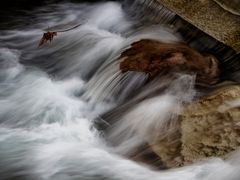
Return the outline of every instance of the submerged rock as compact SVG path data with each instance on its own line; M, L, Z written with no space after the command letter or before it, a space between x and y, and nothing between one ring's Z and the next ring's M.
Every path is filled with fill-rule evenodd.
M165 43L153 40L146 40L141 40L132 44L131 48L128 49L122 53L121 57L123 60L120 64L120 68L123 73L129 71L135 71L144 72L148 74L150 79L151 79L159 75L164 75L172 72L196 74L197 76L196 78L198 83L211 84L215 84L218 80L219 74L218 63L217 59L211 55L203 55L194 50L183 43Z
M149 145L152 149L154 153L158 155L164 165L169 168L174 167L178 167L183 165L184 164L183 157L181 153L181 147L182 145L181 140L180 123L178 123L175 127L175 129L171 129L171 132L169 132L164 136L159 137L150 142L149 141Z
M207 96L187 106L179 118L178 125L174 131L165 137L161 137L149 143L153 150L161 159L167 167L176 167L202 160L209 157L220 157L224 158L231 152L240 148L240 85L231 85L219 89Z

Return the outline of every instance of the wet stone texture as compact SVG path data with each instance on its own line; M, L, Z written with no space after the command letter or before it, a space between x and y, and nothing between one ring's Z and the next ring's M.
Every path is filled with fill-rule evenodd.
M169 168L182 166L211 157L226 157L231 152L240 148L240 85L224 85L223 87L219 86L215 91L184 107L182 112L179 116L175 127L169 129L167 133L160 137L152 140L148 143L154 153L158 155L164 166ZM146 39L133 43L131 47L123 52L120 58L120 68L122 72L133 71L145 72L149 75L149 79L166 74L170 72L193 73L197 74L196 82L211 85L216 84L219 73L217 60L213 56L201 54L190 48L186 44L180 43L165 43L153 40Z
M238 15L240 15L240 0L230 0L232 1L228 0L213 0L221 6L221 7L230 12L233 14Z
M171 10L177 14L185 20L192 24L204 32L210 35L219 41L227 45L228 45L234 49L239 53L240 51L240 15L236 15L239 13L239 0L230 1L228 0L199 0L195 1L191 0L157 0L166 7Z
M160 75L164 75L173 72L192 73L197 74L197 82L207 84L213 84L217 82L219 76L218 63L217 59L213 56L208 54L203 55L194 50L183 43L165 43L153 40L141 40L132 44L131 48L128 49L122 53L121 58L120 68L123 73L129 71L133 71L144 72L148 74L150 79Z
M200 100L194 103L187 107L182 117L181 129L182 139L181 137L182 144L182 148L181 153L184 158L184 162L187 163L192 162L207 157L218 156L223 157L234 150L237 150L240 146L240 85L232 86L223 88L218 90L211 95Z
M238 85L230 85L217 90L210 95L199 100L187 106L179 118L178 125L174 132L165 137L161 137L150 142L149 143L153 150L161 159L168 168L186 165L203 160L209 157L220 157L224 158L228 156L229 153L240 149L240 86Z

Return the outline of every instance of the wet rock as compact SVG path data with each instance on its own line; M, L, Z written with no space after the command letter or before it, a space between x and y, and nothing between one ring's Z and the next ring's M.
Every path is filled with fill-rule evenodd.
M213 156L218 157L223 157L234 150L238 149L240 146L240 86L229 86L231 87L226 87L217 91L211 95L200 100L194 103L187 107L182 117L181 130L182 137L181 138L182 144L182 148L181 153L184 158L184 163L190 163L204 158Z
M213 0L221 6L221 7L230 12L236 15L240 15L240 0L230 0L232 1L226 0Z
M127 158L131 158L130 159L140 163L146 164L150 165L151 168L157 169L159 170L166 169L166 167L163 163L163 162L159 157L152 149L149 145L148 143L143 143L143 144L139 146L139 147L135 149L127 155Z
M239 53L240 51L240 19L238 14L239 12L239 0L231 0L233 1L225 0L201 0L197 1L187 0L156 0L158 1L167 8L171 10L182 18L195 26L199 29L204 32L221 42L233 48ZM235 12L235 14L232 13Z
M194 50L183 43L165 43L153 40L146 40L141 40L132 44L132 47L123 52L121 56L123 60L120 64L120 68L123 73L129 71L135 71L144 72L148 74L150 79L151 79L159 75L164 75L172 72L193 73L197 75L197 83L212 84L217 83L219 75L218 62L216 58L211 55L203 55Z
M178 125L174 130L165 137L160 137L149 143L153 150L161 159L166 166L170 168L185 165L205 159L209 157L220 157L224 158L228 156L229 153L240 148L240 85L232 85L223 87L215 91L206 97L204 97L197 101L187 106L180 117L179 116Z
M164 165L169 168L174 167L179 167L183 165L184 164L183 157L180 150L182 145L181 140L180 123L179 123L174 127L176 128L169 130L172 131L155 139L148 143L152 149L154 153L158 155Z

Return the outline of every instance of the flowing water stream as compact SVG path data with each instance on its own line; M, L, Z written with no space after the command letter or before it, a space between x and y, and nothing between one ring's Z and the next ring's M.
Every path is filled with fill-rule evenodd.
M133 42L143 38L156 39L163 41L178 41L179 37L166 28L159 26L144 26L136 20L129 19L126 12L122 10L121 4L117 2L104 2L100 3L62 3L36 9L31 15L24 17L26 21L30 21L29 25L21 26L0 32L0 168L0 180L16 180L125 180L238 180L240 176L240 159L238 155L228 160L213 159L197 164L173 170L156 170L144 164L135 162L126 158L126 154L151 136L158 135L158 131L167 132L165 122L173 120L181 109L181 104L192 100L196 93L194 89L195 76L177 74L173 83L166 78L143 86L147 78L145 74L139 73L130 73L120 74L118 56ZM70 31L59 33L50 44L37 48L44 29L58 25L58 29L65 29L77 24L82 25ZM116 113L108 118L116 122L106 135L96 124L108 124L101 116L114 108ZM167 89L161 93L155 93L167 85ZM108 138L116 144L109 143Z

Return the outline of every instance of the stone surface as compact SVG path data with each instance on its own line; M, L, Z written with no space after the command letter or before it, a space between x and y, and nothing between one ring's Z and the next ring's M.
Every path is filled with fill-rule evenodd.
M237 15L240 15L240 0L230 0L232 1L228 0L213 0L221 6L221 7L230 12Z
M187 106L179 118L178 125L176 128L165 137L160 137L149 143L153 150L160 158L167 167L177 167L199 161L209 157L226 157L231 152L240 148L240 85L227 85L215 91L209 95Z
M184 19L192 24L201 30L210 35L219 41L233 48L238 52L240 52L240 16L232 13L219 6L221 0L218 0L218 4L212 0L198 0L194 1L190 0L157 0L161 3L166 7L174 12ZM230 6L225 4L224 7L228 7L230 10ZM223 1L221 1L221 5L223 6Z
M133 43L131 47L123 52L120 58L124 58L123 59L120 64L120 68L123 73L129 71L135 71L144 72L149 75L150 79L160 75L164 75L170 73L170 72L193 73L197 75L196 79L198 83L211 84L215 84L218 80L219 73L218 66L218 61L213 56L209 55L203 55L194 50L183 43L165 43L153 40L148 40L146 39Z
M223 157L228 153L239 148L240 146L240 86L231 86L223 89L219 90L211 95L200 100L192 104L187 108L182 117L181 129L182 139L181 137L182 145L182 149L181 153L184 158L185 163L193 162L206 157L218 156ZM231 101L236 101L234 102L231 105Z
M172 129L172 132L168 132L168 134L164 136L159 137L159 138L152 140L154 141L149 142L149 146L152 148L153 152L158 155L164 165L169 168L175 167L179 167L183 165L184 164L183 157L180 150L182 145L181 141L180 122L176 125L176 129Z

